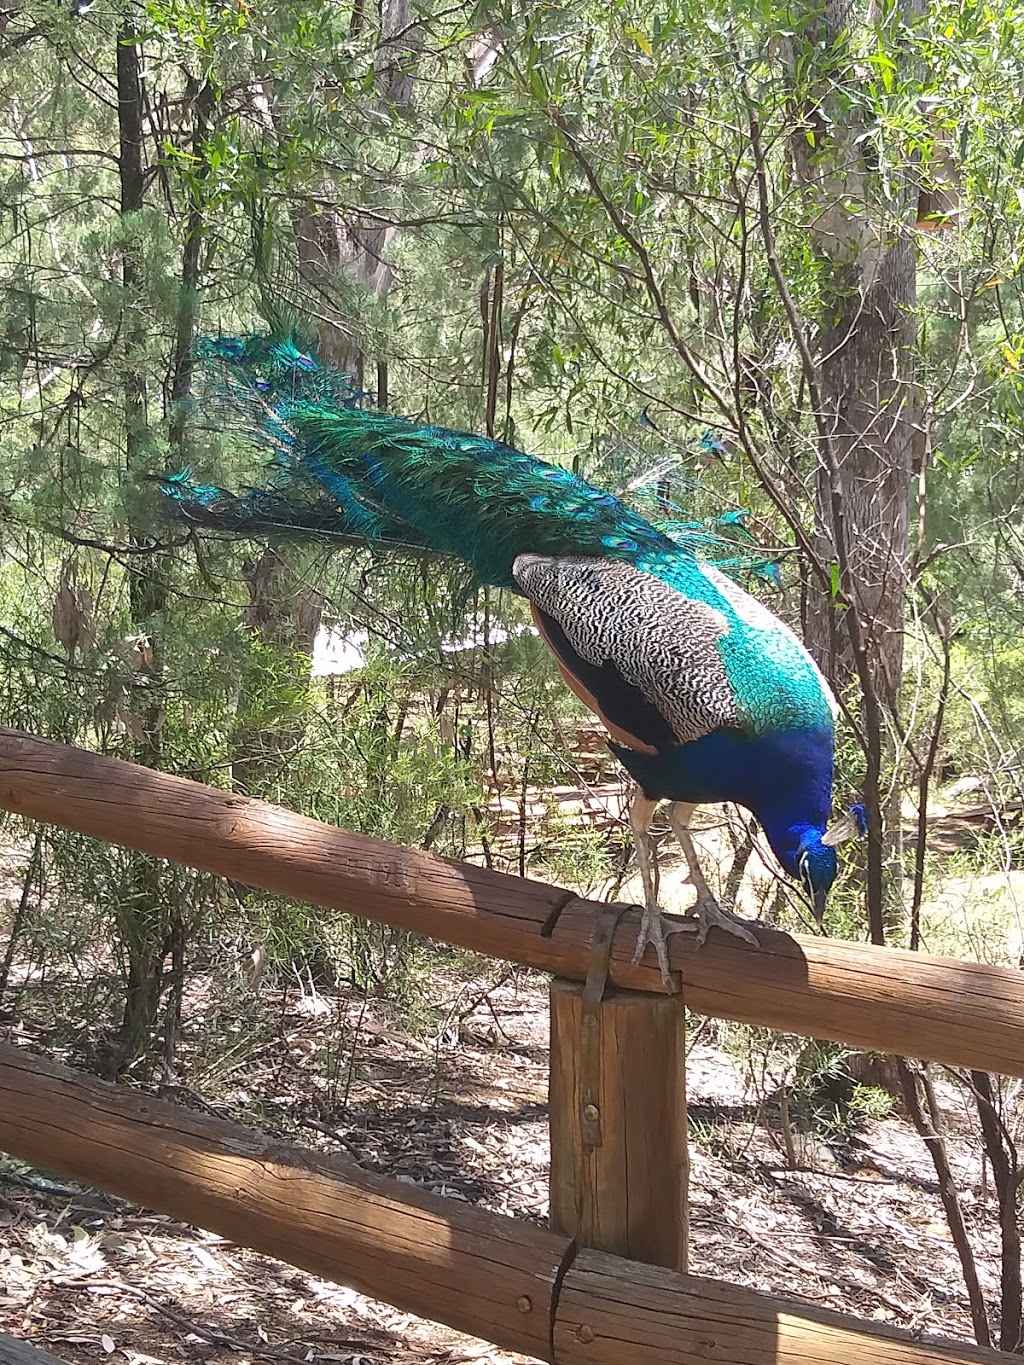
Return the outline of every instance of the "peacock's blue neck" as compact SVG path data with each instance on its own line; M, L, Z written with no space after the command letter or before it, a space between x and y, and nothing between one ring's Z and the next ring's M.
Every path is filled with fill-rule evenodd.
M797 860L801 852L824 832L830 815L833 768L833 733L829 728L779 732L753 737L735 732L718 731L692 743L655 754L646 754L611 745L623 764L651 797L693 803L735 801L750 810L761 824L774 852L788 875L797 875Z

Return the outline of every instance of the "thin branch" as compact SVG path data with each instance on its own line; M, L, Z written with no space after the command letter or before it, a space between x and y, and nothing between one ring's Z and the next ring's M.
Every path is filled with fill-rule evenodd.
M927 1148L932 1159L938 1181L940 1194L950 1231L960 1262L970 1305L973 1328L977 1343L984 1348L990 1347L991 1341L986 1306L979 1280L976 1261L967 1230L956 1184L948 1158L944 1140L936 1130L933 1116L926 1114L918 1089L918 1077L905 1058L897 1056L895 1060L907 1113Z
M1001 1248L1000 1350L1019 1353L1022 1342L1022 1303L1021 1238L1017 1220L1017 1209L1021 1178L1018 1168L1016 1147L997 1110L991 1076L987 1072L971 1070L971 1076L986 1153L991 1164L998 1203Z
M920 920L927 849L928 808L930 784L938 753L947 702L951 684L951 632L949 620L940 613L937 604L933 602L930 607L942 649L942 678L934 716L928 750L918 772L918 814L914 858L913 890L910 917L910 950L917 951L920 946Z

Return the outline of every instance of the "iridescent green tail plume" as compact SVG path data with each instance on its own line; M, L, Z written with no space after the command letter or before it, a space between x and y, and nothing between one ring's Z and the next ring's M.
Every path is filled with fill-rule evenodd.
M163 492L179 514L192 523L233 534L374 544L459 559L470 565L478 582L513 587L512 564L519 553L595 556L626 560L688 553L746 573L768 562L748 549L753 540L736 511L702 523L667 519L660 529L617 498L575 475L490 438L414 422L360 404L367 399L346 376L324 367L291 337L255 336L201 340L196 347L202 370L194 407L207 424L228 432L241 431L273 450L269 484L238 494L192 482L188 469L160 480Z

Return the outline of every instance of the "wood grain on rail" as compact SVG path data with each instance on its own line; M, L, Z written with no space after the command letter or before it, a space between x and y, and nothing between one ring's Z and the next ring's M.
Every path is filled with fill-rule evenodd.
M0 728L0 807L291 897L396 926L572 979L585 979L596 906L559 888L441 859L334 828L283 809L152 770ZM715 930L700 949L686 933L670 938L671 966L680 972L689 1006L696 1011L887 1052L1024 1076L1024 976L1014 970L844 942L759 930L759 951ZM637 919L626 916L615 934L609 978L613 985L654 992L663 989L651 956L637 968L630 963Z
M994 1365L1005 1356L953 1344L935 1347L911 1342L905 1335L712 1280L700 1279L593 1251L576 1251L568 1238L521 1221L420 1192L309 1149L282 1144L251 1130L86 1076L8 1045L0 1045L0 1150L186 1221L432 1320L558 1365L865 1365Z
M570 1246L569 1239L520 1220L491 1215L461 1203L418 1191L309 1149L282 1144L246 1128L187 1110L32 1056L22 1049L0 1044L0 1150L217 1233L327 1279L341 1282L402 1309L542 1359L549 1357L553 1290Z
M557 1304L554 1332L554 1356L559 1365L696 1365L699 1361L720 1365L994 1365L1006 1355L949 1341L931 1343L914 1340L905 1332L872 1324L870 1331L848 1316L811 1308L715 1280L686 1276L590 1250L578 1254L563 1281Z

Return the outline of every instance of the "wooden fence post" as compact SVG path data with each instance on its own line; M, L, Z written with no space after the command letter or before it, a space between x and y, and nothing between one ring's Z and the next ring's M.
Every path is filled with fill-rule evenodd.
M685 1092L685 1013L681 996L609 990L599 1000L585 1001L583 984L555 978L550 989L551 1029L550 1123L551 1152L550 1221L553 1231L574 1237L579 1245L686 1272L687 1262L689 1170Z

